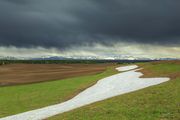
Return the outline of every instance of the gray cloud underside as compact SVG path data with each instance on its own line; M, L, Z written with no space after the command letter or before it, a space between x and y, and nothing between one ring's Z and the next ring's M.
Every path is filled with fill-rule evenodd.
M94 45L90 46L69 47L69 49L63 50L62 50L55 48L46 48L40 47L26 48L8 47L0 47L0 60L1 58L2 57L11 56L19 58L31 58L44 57L57 56L69 58L80 58L84 57L88 58L107 59L145 59L150 58L148 59L161 58L179 58L180 60L180 47L170 47L158 45L154 45L140 44L122 43L114 44L111 46L106 46L99 44Z
M111 44L121 42L128 42L148 44L161 44L167 46L180 46L180 0L0 0L0 46L6 46L29 47L35 46L50 47L55 47L59 49L63 49L70 46L81 45L90 45L96 43L107 44Z

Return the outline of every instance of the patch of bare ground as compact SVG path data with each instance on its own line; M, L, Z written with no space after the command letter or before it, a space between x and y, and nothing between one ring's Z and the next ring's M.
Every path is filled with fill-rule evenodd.
M160 72L156 70L156 71L153 69L151 69L152 66L161 65L159 64L164 65L162 64L166 65L169 64L171 65L180 66L180 61L178 60L173 60L169 61L159 61L151 62L147 65L148 64L141 64L137 65L141 68L144 68L138 71L143 73L143 76L141 76L142 78L157 77L168 77L172 80L177 79L175 78L180 78L180 71L173 71L169 72L164 70Z

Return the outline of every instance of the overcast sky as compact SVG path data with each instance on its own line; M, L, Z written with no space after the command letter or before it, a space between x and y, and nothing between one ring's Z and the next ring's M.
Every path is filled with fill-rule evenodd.
M33 57L33 56L36 51L36 56L51 55L68 56L66 55L89 56L104 56L106 57L114 55L125 55L156 58L163 57L176 57L180 58L180 4L180 0L0 0L0 56L22 56L24 55Z

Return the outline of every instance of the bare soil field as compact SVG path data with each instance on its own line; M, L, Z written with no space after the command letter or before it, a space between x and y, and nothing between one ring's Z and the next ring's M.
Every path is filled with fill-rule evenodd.
M79 76L86 75L96 74L104 71L108 66L112 66L112 64L7 64L9 65L4 65L0 66L0 86L14 85L21 84L33 83L47 81L54 80L58 80L66 78Z

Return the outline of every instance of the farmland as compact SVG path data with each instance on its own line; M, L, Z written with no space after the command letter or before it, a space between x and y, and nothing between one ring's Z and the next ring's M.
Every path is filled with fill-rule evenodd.
M63 102L70 99L75 96L82 91L96 83L99 80L103 78L118 73L115 69L117 66L121 66L121 64L111 63L100 63L102 64L96 63L86 63L52 64L48 64L16 63L10 64L0 66L2 70L14 71L17 76L18 79L11 79L11 81L16 81L8 85L0 87L0 117L3 117L47 106ZM180 118L179 113L180 115L180 95L179 97L180 89L180 61L157 61L159 62L136 63L136 64L144 69L139 70L145 74L141 77L168 77L172 79L165 83L140 90L98 102L73 110L65 113L48 118L48 120L85 120L83 119L92 120L99 120L103 119L114 120L120 120L118 119L127 120L131 119L138 120L160 120L179 120ZM24 82L27 79L21 79L22 83L18 80L24 74L31 79L36 78L36 81ZM53 79L54 73L61 74L58 78ZM65 73L61 71L69 71L67 73L67 77L62 77ZM76 73L72 76L68 75L73 73L74 72ZM42 76L38 76L41 72ZM42 77L41 81L37 81ZM80 74L76 74L80 71ZM34 75L35 77L30 77ZM49 78L45 80L45 78Z
M17 64L13 64L1 65L0 68L0 86L4 86L21 84L34 83L48 81L64 79L66 78L73 77L88 75L97 74L103 72L107 67L113 65L111 64L19 64L15 63Z

